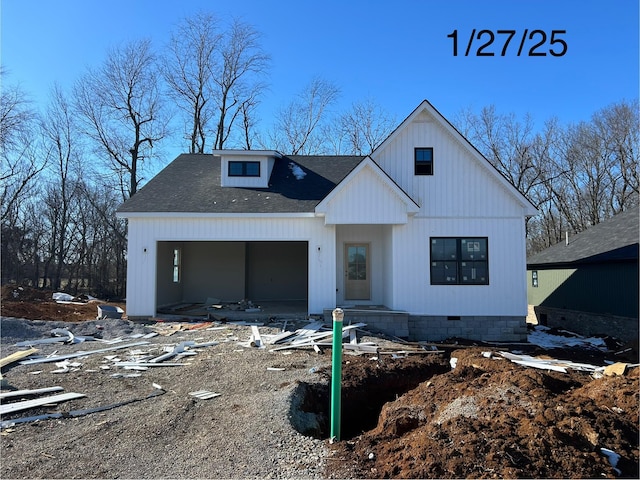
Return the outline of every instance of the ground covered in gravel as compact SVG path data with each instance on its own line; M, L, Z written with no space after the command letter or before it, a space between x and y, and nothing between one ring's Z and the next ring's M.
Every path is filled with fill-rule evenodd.
M66 328L76 337L89 336L99 339L70 344L61 343L37 345L39 355L72 353L146 342L141 345L69 359L70 365L13 363L2 369L3 392L59 386L66 392L81 392L85 397L4 415L0 439L0 478L521 478L638 478L639 368L627 368L622 375L604 376L572 369L562 373L521 366L499 355L507 346L440 345L438 353L343 355L343 404L341 441L329 442L329 412L330 348L319 354L312 349L272 351L250 346L251 326L213 323L169 323L145 325L118 319L95 320L95 305L88 313L71 315L77 322L29 320L3 316L0 320L2 358L27 348L15 343L49 337L53 329ZM626 348L542 350L533 346L520 346L526 353L602 365L615 361L637 362L637 358L615 355ZM165 361L184 364L129 371L115 364L147 355L159 356L182 342L213 344L190 349L194 354ZM60 418L10 425L12 419L55 412L68 413ZM280 333L285 323L276 319L258 329L263 336ZM385 344L387 352L404 346L373 335L360 339ZM201 389L221 395L206 400L189 395ZM287 321L287 329L300 328L308 322L302 318L297 322ZM28 311L29 301L22 299L22 311ZM140 337L151 332L163 332L150 338ZM120 337L120 343L103 342Z
M21 390L60 386L67 392L83 393L87 396L52 406L3 416L2 420L52 412L65 412L139 400L124 406L75 418L64 418L21 424L3 430L1 440L1 478L323 478L323 459L327 452L326 442L299 434L290 424L291 394L299 380L314 382L319 375L311 373L330 360L311 351L294 351L289 355L268 353L265 349L238 346L238 342L248 340L251 333L249 327L229 325L217 330L193 330L148 339L147 345L73 359L82 364L66 373L51 373L59 368L54 364L17 365L2 373L7 385ZM8 346L18 341L46 336L52 328L67 327L77 336L95 334L105 338L125 337L126 341L112 346L139 342L127 336L137 333L147 333L150 329L121 320L92 321L75 324L2 318L2 357L12 353L19 347ZM183 341L202 343L217 341L217 345L195 349L198 354L171 361L189 365L151 368L145 371L124 370L103 357L113 354L126 361L135 350L157 355ZM86 351L109 347L93 341L70 345L41 346L40 353ZM203 400L188 394L200 390L221 393L219 397ZM260 328L265 334L276 329Z

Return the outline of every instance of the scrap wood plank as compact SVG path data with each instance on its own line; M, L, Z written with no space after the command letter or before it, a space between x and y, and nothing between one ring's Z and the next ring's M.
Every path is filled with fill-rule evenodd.
M0 359L0 368L15 362L31 355L38 352L39 350L35 348L29 348L31 349L16 352L4 358Z
M54 387L48 387L37 389L30 389L20 390L5 392L0 393L0 399L10 398L14 397L25 396L39 395L45 393L50 393L56 391L60 391L65 390L59 386Z
M308 334L292 340L292 343L304 343L308 342L312 340L317 340L333 336L333 330L329 330L327 331L317 332ZM366 324L361 323L350 325L342 327L342 337L344 338L350 335L350 331L357 329Z
M629 365L628 363L617 362L617 363L612 364L605 367L603 373L608 376L624 375L626 370Z
M307 343L314 340L317 340L329 337L332 337L333 333L332 331L328 331L324 332L320 332L307 334L302 336L298 336L290 341L293 344Z
M55 403L58 403L87 396L83 394L72 392L71 393L67 393L49 396L36 399L2 405L0 405L0 415L28 409L44 405Z
M349 350L358 351L364 353L378 353L379 349L378 345L355 344L347 343L343 343L341 347L345 350ZM318 342L314 344L316 345L326 347L332 347L332 342Z

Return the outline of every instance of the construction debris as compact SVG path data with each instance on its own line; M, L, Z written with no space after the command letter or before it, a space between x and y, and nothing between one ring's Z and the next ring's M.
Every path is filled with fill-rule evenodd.
M138 342L134 343L89 351L81 351L64 355L53 355L46 357L35 358L24 360L19 363L22 365L28 365L51 362L58 362L64 360L100 353L117 350L129 348L142 345L148 345L150 342Z
M188 323L163 322L159 322L149 328L154 328L155 333L164 336L170 336L178 332L207 329L214 326L214 322Z
M38 395L45 393L48 393L65 390L62 387L56 386L54 387L48 387L37 389L32 389L20 390L5 392L0 393L0 399Z
M2 405L0 405L0 415L3 415L44 405L60 403L66 401L87 396L84 394L72 392L70 393L59 394L36 399Z
M27 350L16 352L4 358L0 359L0 368L4 368L6 366L16 362L22 359L32 355L38 352L40 350L33 348L29 348L31 349Z
M97 307L98 313L96 319L100 320L108 318L120 319L124 313L123 309L117 306L109 305L98 305Z
M154 388L153 392L145 397L141 398L136 398L112 404L86 409L78 410L74 410L67 412L59 412L46 414L3 421L0 422L0 429L11 427L17 424L30 422L50 419L71 418L75 418L86 415L105 411L137 402L145 400L161 395L162 395L166 392L162 389Z
M205 400L218 397L222 395L223 394L213 392L206 390L198 390L200 391L190 392L189 391L189 395L193 396L202 400Z

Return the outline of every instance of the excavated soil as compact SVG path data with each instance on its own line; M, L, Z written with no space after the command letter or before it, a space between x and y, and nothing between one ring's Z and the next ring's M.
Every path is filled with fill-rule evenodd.
M152 381L165 387L164 395L97 415L18 426L2 435L2 478L368 478L639 478L639 367L629 368L625 375L596 377L573 369L564 374L522 366L501 357L489 346L443 347L444 353L426 353L406 356L382 355L343 356L341 440L329 442L329 417L330 349L322 355L307 350L285 357L254 349L239 351L233 342L223 342L229 334L247 340L249 328L228 326L229 331L183 333L181 339L219 340L221 344L198 354L189 367L149 371L139 380L116 379L89 371L90 361L78 372L66 375L26 375L37 367L15 367L2 373L17 388L49 387L53 377L69 391L78 389L90 395L86 401L72 401L69 406L146 397ZM51 301L51 292L3 287L2 316L74 322L73 329L81 335L95 331L96 304L62 305ZM614 360L637 363L637 349L628 357L581 349L545 351L530 346L525 352L534 355L545 353L553 358L603 365ZM19 335L6 330L2 334L3 357L16 351L11 342L46 335L48 322L24 322L24 329L13 319L8 323ZM186 392L204 386L220 390L224 396L208 401L192 401ZM97 333L118 335L145 330L138 324L118 320L112 324L122 330L108 332L108 322ZM173 338L152 338L156 349ZM620 456L613 465L604 448ZM86 322L87 333L78 322ZM453 369L450 358L458 359Z
M607 376L597 379L584 372L571 371L567 373L549 372L517 365L503 358L485 358L481 353L487 349L473 348L453 351L450 355L458 359L455 369L434 375L397 399L384 404L375 427L361 434L334 444L327 472L334 478L639 478L638 415L640 369L636 367L625 376ZM346 389L357 390L361 379L375 378L380 367L371 361L345 366ZM615 470L601 448L610 449L620 456ZM388 363L386 371L398 368L398 364ZM364 391L359 401L364 403L366 396Z
M96 318L98 313L97 306L107 304L120 307L124 310L125 306L124 302L108 302L100 300L90 300L85 296L80 295L74 303L57 303L52 297L53 291L45 289L37 289L26 286L4 285L2 289L2 302L1 307L2 315L7 317L22 318L34 320L52 320L68 322L77 322Z

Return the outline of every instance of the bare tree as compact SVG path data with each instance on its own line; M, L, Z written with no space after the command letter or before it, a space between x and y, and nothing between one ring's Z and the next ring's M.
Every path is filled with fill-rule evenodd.
M478 115L468 111L462 113L461 129L469 139L507 180L521 192L527 196L542 180L542 168L532 150L535 141L534 124L532 118L527 114L521 123L514 114L502 115L497 113L494 105L482 108Z
M253 115L260 94L265 88L262 78L269 64L270 57L264 53L260 45L260 34L250 25L236 19L226 28L221 28L218 19L210 13L201 12L191 17L184 19L172 37L164 63L164 74L172 96L186 116L185 122L190 153L202 153L206 151L206 145L209 135L213 134L213 148L222 150L236 130L242 144L250 148L254 125Z
M366 99L352 104L351 110L339 117L339 130L341 135L345 140L347 152L346 153L358 155L368 155L372 153L379 144L386 139L393 130L397 122L386 112L371 98Z
M276 130L271 133L271 140L276 148L288 154L310 154L322 153L324 139L317 134L322 121L325 120L329 109L339 97L339 89L332 83L317 76L286 106L278 113L275 126Z
M577 233L625 209L638 204L638 162L639 138L638 101L620 102L596 111L589 120L561 128L554 119L547 122L543 131L535 133L529 116L520 122L512 115L499 115L493 106L484 108L478 115L468 111L461 115L461 130L511 183L529 198L542 214L527 221L529 251L534 252L560 241L566 232Z
M37 194L38 182L46 163L39 149L37 130L38 116L32 108L25 92L19 87L8 83L6 71L0 68L0 77L2 84L0 91L0 252L2 282L12 281L21 281L32 278L33 272L32 264L34 248L34 243L38 238L32 228L31 221L35 219L28 210Z
M259 103L257 99L260 92L260 88L252 93L243 101L239 107L242 128L242 132L241 136L242 140L241 144L243 149L252 150L253 144L257 137L256 128L256 117L255 112Z
M51 92L51 99L41 126L44 139L44 147L47 153L51 170L44 203L47 207L47 214L51 235L49 244L51 257L54 267L51 286L55 289L61 288L62 278L72 242L75 226L74 218L76 213L74 209L79 191L78 184L80 161L80 155L79 136L72 107L60 87L56 85Z
M211 14L202 12L183 20L173 35L168 46L168 55L164 58L163 71L172 96L186 116L186 136L189 141L189 153L204 153L208 133L209 123L215 114L213 78L219 68L218 54L222 38L217 19Z
M608 171L609 181L612 187L609 198L609 208L612 214L616 214L629 206L635 206L638 202L639 189L640 131L639 116L640 108L637 98L634 102L618 102L600 110L593 115L591 120L592 128L592 134L607 152L607 156L611 161L611 167Z
M0 218L4 225L12 216L16 217L20 202L28 195L36 179L45 167L45 163L37 152L35 131L37 124L38 118L25 94L19 87L6 84L5 78L6 74L4 70L0 70L0 78L4 84L0 92L0 159L1 163L0 182Z
M111 50L102 66L96 70L91 70L77 82L75 88L76 106L87 127L87 133L96 145L98 155L109 159L110 168L117 175L124 198L134 195L138 189L142 177L141 170L142 162L152 158L154 145L167 136L168 118L165 111L160 86L161 76L149 40L132 42Z
M594 113L590 121L569 126L565 131L563 157L565 172L562 185L556 193L558 208L568 221L574 231L579 232L590 226L598 223L628 208L638 204L638 142L639 134L638 105L637 100L631 103L621 102L601 109Z
M261 79L269 64L271 58L263 52L259 43L260 35L253 27L248 24L236 19L232 23L223 38L221 50L221 69L213 78L217 88L216 98L217 106L217 124L214 149L222 149L229 138L237 118L244 115L243 122L246 132L247 120L247 115L252 111L251 107L255 105L258 95L265 87Z

